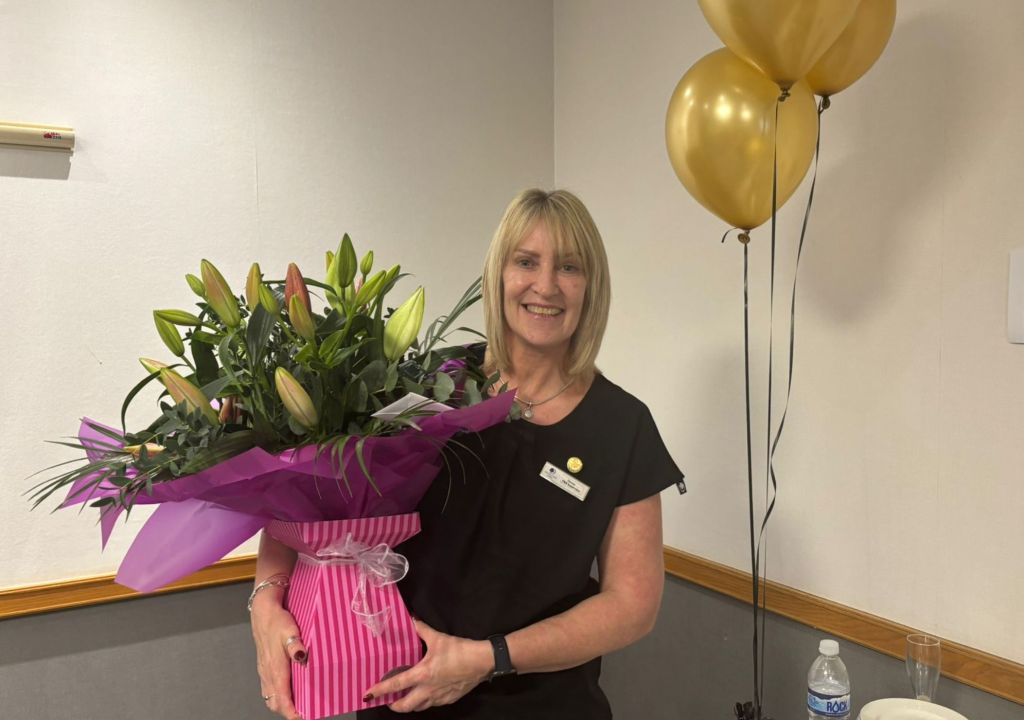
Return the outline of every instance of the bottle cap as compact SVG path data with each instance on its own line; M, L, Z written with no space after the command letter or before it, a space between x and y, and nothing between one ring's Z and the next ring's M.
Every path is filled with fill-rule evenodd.
M839 645L836 640L826 639L820 640L819 649L819 653L829 657L835 656L839 654Z

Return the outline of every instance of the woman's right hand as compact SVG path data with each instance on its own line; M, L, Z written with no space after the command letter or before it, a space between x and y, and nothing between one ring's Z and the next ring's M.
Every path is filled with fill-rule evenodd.
M293 617L283 606L283 590L276 587L268 587L257 593L253 600L251 615L252 630L256 646L258 670L262 695L268 708L288 720L301 720L293 705L291 689L291 661L306 664L307 652L300 636L298 627Z

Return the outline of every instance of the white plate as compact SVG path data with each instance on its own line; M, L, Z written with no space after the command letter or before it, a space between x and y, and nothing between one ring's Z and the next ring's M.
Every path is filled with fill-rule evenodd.
M889 698L870 702L860 710L859 720L968 720L963 715L942 706L914 699L898 698Z

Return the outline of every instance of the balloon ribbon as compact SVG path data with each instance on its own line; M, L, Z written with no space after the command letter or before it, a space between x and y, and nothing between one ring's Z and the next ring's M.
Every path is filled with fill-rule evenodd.
M755 544L750 387L749 292L748 232L740 232L739 239L743 245L744 350L748 489L752 574L752 605L754 616L753 649L754 681L754 703L736 704L737 718L750 718L754 720L771 720L763 714L764 689L766 596L767 592L767 545L766 526L774 509L777 493L777 479L774 468L774 456L784 428L791 396L794 362L796 293L799 267L815 191L820 151L822 113L831 106L828 96L822 98L817 110L817 133L813 176L800 232L791 297L787 391L779 426L772 437L773 330L778 178L777 149L773 152L773 186L772 191L768 377L766 464L766 500L770 496ZM779 105L789 96L784 90L776 105L775 126L774 130L777 148L778 116ZM762 547L765 564L761 565Z

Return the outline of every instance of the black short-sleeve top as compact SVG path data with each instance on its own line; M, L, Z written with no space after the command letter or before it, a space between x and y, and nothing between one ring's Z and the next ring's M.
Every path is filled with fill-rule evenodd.
M461 435L449 448L446 466L420 504L423 532L398 548L410 561L409 575L398 585L412 613L437 630L461 637L482 640L495 633L506 634L562 612L599 592L590 572L615 508L647 498L674 484L684 492L683 477L661 439L650 412L642 402L599 374L577 406L562 421L546 426L519 420L503 423L475 435ZM552 673L532 673L483 683L457 703L418 715L433 718L593 720L612 717L608 703L598 684L600 658L578 667ZM392 716L385 708L360 712L359 718Z

